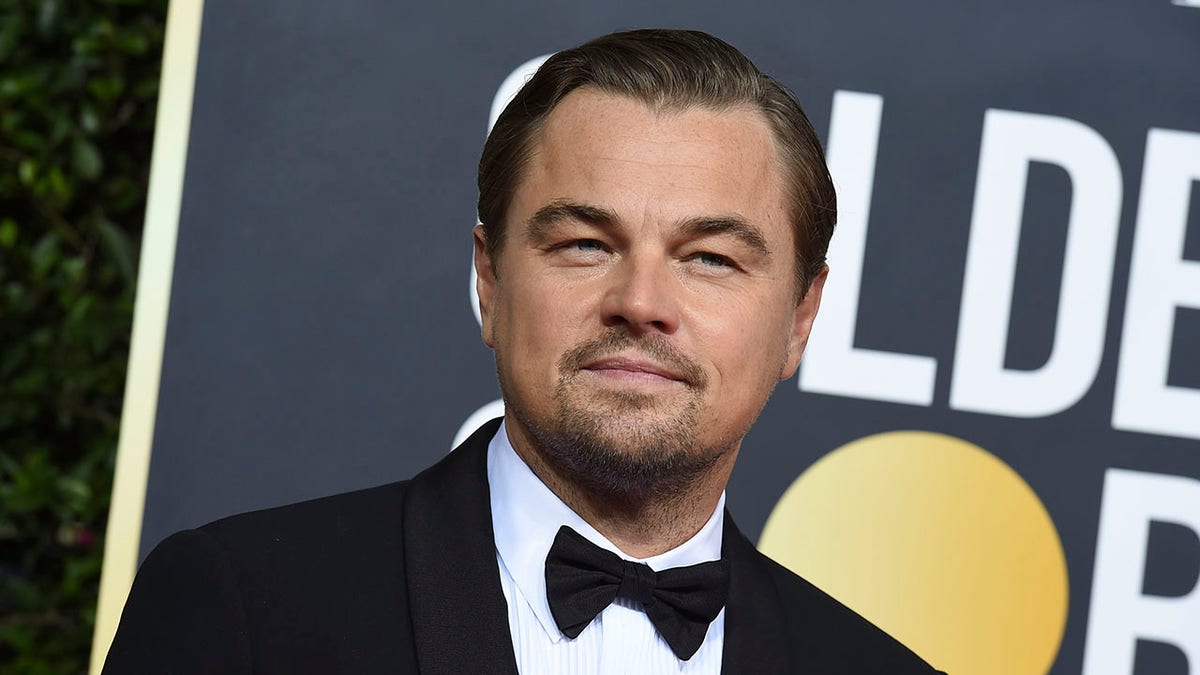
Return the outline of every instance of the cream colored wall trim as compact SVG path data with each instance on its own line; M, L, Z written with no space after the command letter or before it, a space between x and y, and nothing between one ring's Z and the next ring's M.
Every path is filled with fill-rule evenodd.
M98 605L89 672L94 675L100 672L136 571L159 388L185 170L203 6L203 0L171 0L168 13L147 204L128 367L110 513L108 521Z

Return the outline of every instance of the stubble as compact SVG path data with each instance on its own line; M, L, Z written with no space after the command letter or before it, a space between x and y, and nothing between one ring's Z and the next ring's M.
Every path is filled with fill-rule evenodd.
M558 363L560 376L552 396L556 407L552 420L531 420L526 410L506 395L510 410L529 432L540 458L574 490L585 493L589 500L607 504L611 509L633 513L661 507L686 497L738 440L729 439L710 447L698 446L698 431L703 423L703 403L709 380L703 369L660 335L633 336L622 328L612 327L600 337L572 348ZM583 371L585 366L607 356L640 352L678 374L685 390L677 393L654 393L590 386Z

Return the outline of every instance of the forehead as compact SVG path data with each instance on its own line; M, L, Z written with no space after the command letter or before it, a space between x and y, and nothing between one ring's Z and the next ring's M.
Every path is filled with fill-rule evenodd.
M700 216L737 215L759 226L773 243L784 244L790 241L783 173L771 128L761 112L742 106L720 111L702 107L662 111L653 109L635 99L584 87L571 93L550 113L534 143L527 169L515 192L510 214L518 224L550 200L567 199L596 204L613 211L635 224L664 219L674 220Z

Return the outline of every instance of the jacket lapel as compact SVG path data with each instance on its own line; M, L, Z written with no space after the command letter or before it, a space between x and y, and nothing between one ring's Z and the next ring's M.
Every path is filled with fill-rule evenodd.
M455 675L469 671L516 675L517 671L507 616L507 605L501 588L492 527L486 469L487 447L501 420L496 419L484 425L442 461L415 477L409 484L404 511L404 540L409 600L417 659L421 673Z
M746 673L799 672L791 661L792 655L788 647L795 638L787 633L784 609L762 556L737 528L727 510L725 515L722 555L730 561L731 573L729 594L726 606L722 672L726 675Z

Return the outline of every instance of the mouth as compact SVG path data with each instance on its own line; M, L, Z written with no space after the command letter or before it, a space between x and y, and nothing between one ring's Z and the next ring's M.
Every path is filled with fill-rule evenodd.
M649 359L623 356L615 356L594 360L584 365L581 370L604 378L622 382L656 384L671 384L675 383L688 384L687 378L668 367Z
M631 387L635 389L643 388L668 393L682 385L698 393L707 389L708 379L702 367L664 337L659 335L633 336L619 327L612 327L596 339L582 343L565 353L558 363L558 372L568 378L574 375L584 376L598 384L623 389Z

